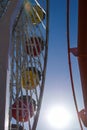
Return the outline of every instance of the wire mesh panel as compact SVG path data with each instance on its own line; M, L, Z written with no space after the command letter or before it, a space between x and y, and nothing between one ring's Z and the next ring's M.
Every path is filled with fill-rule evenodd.
M5 12L7 8L7 6L10 0L0 0L0 19L2 17Z
M11 64L10 71L10 86L9 84L10 89L9 112L9 130L36 130L37 123L39 115L41 104L43 94L45 78L46 68L47 59L48 41L48 1L46 0L24 0L23 4L14 24L12 34L12 41L10 53L10 66Z

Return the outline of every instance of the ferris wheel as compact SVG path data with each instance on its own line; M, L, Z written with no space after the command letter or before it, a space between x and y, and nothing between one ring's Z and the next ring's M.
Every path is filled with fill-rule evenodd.
M48 46L48 8L49 8L48 4L48 0L23 0L20 9L17 14L14 22L12 28L11 37L11 41L9 53L9 63L10 67L9 84L9 124L8 129L11 130L36 130L36 128L40 111L43 94L44 88L45 79L46 71L47 58ZM0 17L2 18L4 14L8 4L8 1L10 5L10 0L4 1L6 0L2 1L1 0L0 13Z

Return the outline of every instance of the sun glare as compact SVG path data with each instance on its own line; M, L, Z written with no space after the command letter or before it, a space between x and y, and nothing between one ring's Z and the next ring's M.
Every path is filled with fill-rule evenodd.
M47 119L50 125L55 128L66 128L70 123L71 119L71 115L69 111L67 110L68 109L62 106L54 106L56 107L52 107L48 112Z

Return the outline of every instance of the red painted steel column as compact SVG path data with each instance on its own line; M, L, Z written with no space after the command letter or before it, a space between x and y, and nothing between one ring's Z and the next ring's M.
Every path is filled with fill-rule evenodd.
M78 21L78 61L80 73L81 81L82 85L82 89L84 101L85 109L86 107L86 113L87 111L87 0L79 0L79 10L78 14L79 12L78 16L79 14Z

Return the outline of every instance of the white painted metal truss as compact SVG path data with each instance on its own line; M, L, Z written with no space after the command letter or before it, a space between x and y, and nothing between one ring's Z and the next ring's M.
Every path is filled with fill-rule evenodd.
M27 1L29 0L24 0L24 2L17 16L13 27L10 54L10 78L9 91L10 95L9 99L9 130L36 130L36 128L38 120L40 110L42 99L44 87L45 78L46 70L47 59L48 43L48 0L33 0Z

